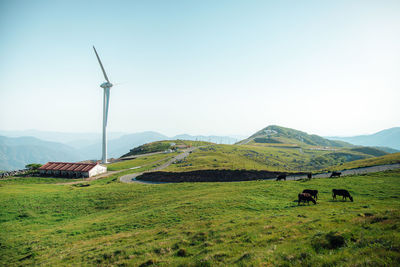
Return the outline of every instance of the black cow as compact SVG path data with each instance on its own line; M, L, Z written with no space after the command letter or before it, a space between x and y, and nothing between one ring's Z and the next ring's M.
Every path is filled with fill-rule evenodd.
M318 190L304 189L302 193L306 193L310 194L316 201L318 198Z
M308 179L311 179L312 177L312 173L308 173L307 176Z
M330 174L331 179L333 177L340 177L341 176L341 172L339 172L333 171L331 175Z
M353 198L347 190L343 189L333 189L332 192L333 199L336 200L336 197L337 195L340 196L344 197L342 199L346 200L348 197L352 203L353 202Z
M287 175L285 173L283 174L278 175L278 178L277 176L276 181L283 180L287 181L286 180Z
M308 205L310 200L312 202L315 204L316 204L316 202L312 196L308 193L301 193L299 194L298 195L298 204L299 206L302 201L305 203L306 201Z

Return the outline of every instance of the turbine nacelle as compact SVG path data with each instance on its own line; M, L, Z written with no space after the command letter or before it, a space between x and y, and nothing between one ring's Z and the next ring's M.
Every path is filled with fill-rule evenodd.
M114 85L113 84L109 82L105 82L101 84L100 87L105 88L103 89L110 88Z

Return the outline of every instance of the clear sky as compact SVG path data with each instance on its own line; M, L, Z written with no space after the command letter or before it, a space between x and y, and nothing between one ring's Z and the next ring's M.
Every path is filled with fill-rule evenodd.
M111 82L120 83L111 89L108 131L135 132L151 130L170 135L182 133L197 134L230 134L249 135L271 123L321 135L352 135L370 133L400 125L400 1L369 0L301 1L196 0L190 1L147 0L137 1L38 1L0 0L0 130L18 130L31 129L76 132L100 132L102 124L102 90L99 86L104 80L91 45L96 46Z

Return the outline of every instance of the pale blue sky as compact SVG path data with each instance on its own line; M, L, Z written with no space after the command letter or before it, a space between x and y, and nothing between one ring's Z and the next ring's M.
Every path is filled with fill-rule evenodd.
M272 123L322 135L348 135L369 133L400 125L400 1L182 1L0 1L0 130L37 129L55 131L100 132L102 117L102 75L91 46L96 46L111 82L120 84L112 88L109 116L109 131L130 132L153 130L169 135L182 133L199 134L233 134L248 135Z

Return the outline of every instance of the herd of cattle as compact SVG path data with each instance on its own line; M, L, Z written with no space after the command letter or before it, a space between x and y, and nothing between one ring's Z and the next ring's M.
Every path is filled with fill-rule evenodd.
M318 195L318 190L306 189L301 192L303 193L298 194L298 206L302 202L309 204L310 201L315 204L317 203ZM342 196L342 200L347 200L348 197L352 203L353 202L353 198L347 190L343 189L332 189L332 196L334 200L336 200L336 196ZM284 173L277 176L276 181L285 180L286 180L287 175ZM333 171L330 176L331 178L334 177L339 177L341 176L341 172L339 172ZM312 178L312 174L308 173L306 178L311 179Z
M318 190L306 189L301 192L303 193L298 194L298 206L302 202L309 204L310 201L316 204L316 202L318 198ZM332 192L332 196L334 200L336 200L336 196L342 196L343 201L344 200L347 200L348 197L352 203L353 202L353 198L347 190L343 189L333 189Z
M286 173L282 173L277 176L276 181L285 180L286 182L287 175ZM340 177L342 173L341 172L333 171L330 176L330 178L336 177ZM312 177L312 173L308 173L307 176L308 179L311 179Z

